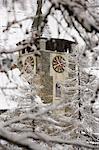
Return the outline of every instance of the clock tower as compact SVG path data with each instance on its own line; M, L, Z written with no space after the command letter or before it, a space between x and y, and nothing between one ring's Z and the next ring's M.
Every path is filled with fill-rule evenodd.
M37 69L40 64L41 68L41 72L43 72L43 75L41 75L41 81L42 79L41 85L42 83L43 87L40 94L41 98L44 99L45 102L54 102L59 101L62 97L63 93L62 84L67 80L65 79L69 78L69 71L68 73L69 61L68 56L72 53L74 49L73 49L75 45L75 42L62 39L57 39L53 38L49 39L45 38L41 38L40 41L40 50L41 56L37 58Z
M22 50L20 53L19 63L18 63L23 72L24 72L27 74L35 74L36 77L36 74L39 78L39 83L42 87L39 92L38 94L45 103L54 102L58 101L62 98L63 94L62 84L63 84L70 75L68 71L69 66L70 66L68 57L73 51L75 46L75 42L62 39L57 39L53 38L49 39L45 38L41 37L43 38L38 38L40 50L39 49L40 55L40 56L35 55L33 51L28 47ZM33 82L34 84L34 81Z

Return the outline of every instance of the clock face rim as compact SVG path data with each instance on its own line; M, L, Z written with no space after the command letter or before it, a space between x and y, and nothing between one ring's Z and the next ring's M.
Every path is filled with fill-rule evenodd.
M24 70L25 70L25 72L30 73L27 71L28 65L31 65L33 70L34 69L34 58L32 56L27 56L24 62L24 67L26 68ZM33 65L30 64L30 62L28 62L28 63L26 61L28 59L28 57L31 57L33 61ZM27 64L26 63L27 63ZM29 63L29 64L28 63Z
M65 70L66 60L65 59L64 57L60 55L56 55L56 57L55 55L52 61L52 65L55 72L59 73L63 73ZM55 69L53 62L54 64L54 59L58 57L62 57L60 58L63 59L63 60L65 63L64 63L62 68L64 68L60 71L56 70L56 67ZM56 65L57 65L57 64L56 63Z

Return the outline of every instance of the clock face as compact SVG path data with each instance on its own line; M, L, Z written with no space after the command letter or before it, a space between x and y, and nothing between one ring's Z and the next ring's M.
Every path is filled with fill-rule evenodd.
M62 56L58 55L59 56L55 56L53 59L52 64L54 70L59 73L63 73L65 69L65 64L66 64L65 60Z
M25 70L28 74L29 73L33 70L34 66L34 60L32 56L28 56L25 60L24 64Z

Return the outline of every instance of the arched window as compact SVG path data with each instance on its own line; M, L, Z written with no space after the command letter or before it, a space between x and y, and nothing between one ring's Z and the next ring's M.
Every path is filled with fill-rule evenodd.
M56 86L56 97L61 97L61 87L59 83L57 81Z

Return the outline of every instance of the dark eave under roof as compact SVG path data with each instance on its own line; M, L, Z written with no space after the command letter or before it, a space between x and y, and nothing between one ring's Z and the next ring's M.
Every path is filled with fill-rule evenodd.
M64 39L50 38L50 39L43 37L39 38L37 38L35 42L36 45L40 40L45 40L43 42L47 43L45 45L45 50L55 51L62 52L66 52L68 48L69 52L72 52L71 47L72 44L78 44L74 41L72 41ZM24 40L16 44L17 46L22 45L27 45L27 49L32 49L28 47L28 44L31 44L31 47L34 42L34 41L30 40L32 41L26 40ZM30 52L32 51L30 50L29 50Z

